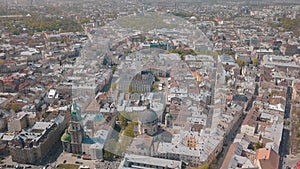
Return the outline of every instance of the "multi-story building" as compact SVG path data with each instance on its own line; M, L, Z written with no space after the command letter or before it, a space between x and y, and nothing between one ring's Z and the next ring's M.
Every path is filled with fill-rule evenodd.
M227 153L221 166L220 169L237 168L256 168L253 162L253 161L250 160L245 154L253 153L253 157L254 156L255 152L248 151L248 152L243 150L243 145L240 145L243 143L235 142L229 147L229 148Z
M254 135L256 131L258 126L257 119L258 118L260 114L257 110L253 109L251 109L253 110L249 112L246 117L242 124L241 129L241 133L246 134L252 136Z
M153 143L154 140L153 137L146 134L142 134L144 135L139 135L133 139L131 145L128 147L127 152L131 154L144 155L148 156L152 156L154 152L154 148Z
M119 169L127 169L131 168L136 169L140 168L159 169L181 169L184 165L182 161L171 160L156 158L147 156L128 154L126 154L123 161L120 164L118 168Z
M292 99L299 102L300 98L300 81L293 81L293 90Z
M161 158L176 160L180 160L191 166L198 166L203 165L206 163L210 163L217 155L221 151L223 143L223 137L218 135L214 135L214 134L207 130L202 130L200 133L196 132L182 131L178 134L174 134L171 143L162 142L164 143L159 143L157 151L157 156Z
M29 126L30 127L34 125L38 120L37 114L34 112L25 112L21 111L23 112L19 112L16 117L11 117L8 121L7 125L8 131L13 132L19 132L23 129Z
M277 169L279 166L279 161L280 157L273 149L267 148L261 148L257 150L256 151L256 156L254 161L256 165L257 165L259 169Z
M5 131L7 129L7 125L8 119L10 115L10 112L5 110L1 110L0 108L0 131Z
M130 88L129 91L138 91L147 92L151 92L152 86L155 80L154 74L150 71L143 71L139 74L135 75L129 87Z
M64 130L67 124L66 119L64 116L59 115L50 122L37 122L30 128L26 130L22 130L9 144L11 156L13 161L20 163L37 164L43 161L47 157L48 153L52 148L56 144Z

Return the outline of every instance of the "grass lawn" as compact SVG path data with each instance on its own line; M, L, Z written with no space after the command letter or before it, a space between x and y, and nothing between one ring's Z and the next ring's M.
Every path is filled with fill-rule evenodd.
M79 165L71 164L59 164L58 168L61 169L78 169L79 167Z

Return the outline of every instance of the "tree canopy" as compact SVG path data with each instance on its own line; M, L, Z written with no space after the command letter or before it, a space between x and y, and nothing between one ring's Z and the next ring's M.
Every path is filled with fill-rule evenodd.
M256 151L256 150L264 147L264 144L260 142L257 142L253 147L254 151Z
M0 20L0 24L1 24L5 25L7 30L11 33L17 35L23 33L27 33L32 34L36 32L49 31L53 31L68 32L72 32L83 31L83 29L81 25L81 22L71 18L49 18L37 16L31 16L31 17L1 18Z
M190 55L197 55L197 53L192 49L184 50L186 49L173 49L168 52L173 53L178 53L181 57L182 61L183 60L186 58L183 56Z

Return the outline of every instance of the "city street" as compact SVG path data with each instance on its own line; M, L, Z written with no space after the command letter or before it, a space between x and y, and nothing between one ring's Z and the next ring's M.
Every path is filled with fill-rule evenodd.
M280 155L279 166L280 169L284 169L286 168L284 159L289 153L289 148L290 134L290 130L286 128L284 128L282 134L282 138L280 143L279 152ZM286 119L290 118L290 115L291 105L290 101L292 97L292 88L289 86L287 89L286 105L285 108L284 115L284 119Z
M218 160L217 168L220 168L223 162L223 161L225 158L230 146L233 142L235 137L236 137L236 135L240 129L241 126L245 116L247 115L245 114L243 114L236 123L233 127L229 134L224 138L225 140L224 139L223 149L220 155L220 158Z

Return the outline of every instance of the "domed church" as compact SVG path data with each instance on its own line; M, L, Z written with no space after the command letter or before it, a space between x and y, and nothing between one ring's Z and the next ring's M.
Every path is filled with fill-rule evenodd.
M138 130L139 134L147 134L151 136L155 135L157 133L158 129L158 117L155 111L151 110L152 109L148 109L141 112L140 111L138 122Z

